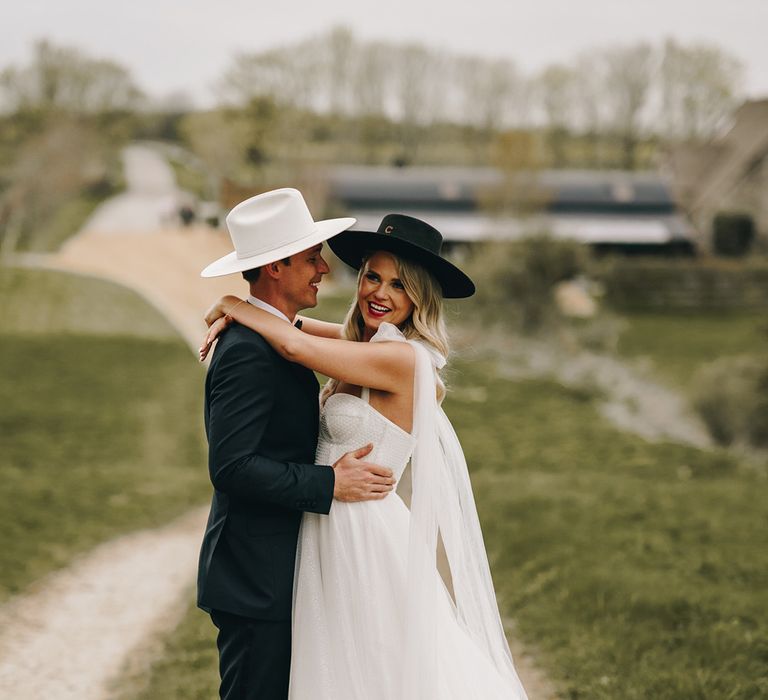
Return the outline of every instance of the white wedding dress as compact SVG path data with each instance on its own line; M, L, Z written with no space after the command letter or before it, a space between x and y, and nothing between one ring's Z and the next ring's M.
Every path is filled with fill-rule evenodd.
M367 460L392 469L398 481L413 456L413 514L394 491L382 500L351 503L334 501L329 515L305 514L301 529L295 579L290 700L523 700L526 696L512 665L491 588L491 602L482 599L462 572L461 564L478 569L478 555L488 569L484 550L473 558L464 556L469 543L451 540L451 526L435 515L446 543L454 579L456 604L451 598L437 572L433 558L423 547L432 547L435 541L414 529L415 518L428 522L430 512L447 509L455 498L445 492L445 479L420 480L428 471L417 458L427 430L418 428L420 402L427 398L424 390L416 404L413 434L409 434L374 409L369 402L367 388L360 398L347 394L330 395L322 409L316 463L331 464L345 453L370 442L375 446ZM411 340L417 350L417 381L434 396L434 368L440 357ZM470 594L475 608L494 608L481 623L469 618L461 600ZM384 323L371 342L405 339L394 326ZM435 508L423 507L419 490L427 487ZM481 584L490 585L490 574ZM479 624L493 628L484 631Z

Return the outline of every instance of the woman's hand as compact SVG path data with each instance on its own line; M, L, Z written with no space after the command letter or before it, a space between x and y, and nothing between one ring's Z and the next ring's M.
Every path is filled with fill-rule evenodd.
M244 301L234 295L228 295L221 298L209 308L204 317L205 323L209 328L214 322L223 317L236 305Z
M209 324L209 329L199 349L199 358L202 363L209 353L213 343L219 335L227 329L232 322L232 320L227 314L219 317Z

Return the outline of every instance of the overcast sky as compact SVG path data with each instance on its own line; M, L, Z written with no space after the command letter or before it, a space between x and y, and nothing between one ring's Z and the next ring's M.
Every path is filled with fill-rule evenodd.
M18 0L4 3L0 33L0 68L28 60L32 43L40 37L81 48L94 57L111 58L130 68L138 85L157 97L176 91L188 92L199 105L211 102L211 86L222 75L235 51L258 51L322 32L337 24L347 25L360 39L416 40L437 48L511 59L527 74L555 61L566 61L583 48L644 40L656 42L670 36L685 42L702 40L717 43L739 58L746 67L746 90L751 97L768 97L768 0L575 0L409 0L316 0L312 2L241 0Z

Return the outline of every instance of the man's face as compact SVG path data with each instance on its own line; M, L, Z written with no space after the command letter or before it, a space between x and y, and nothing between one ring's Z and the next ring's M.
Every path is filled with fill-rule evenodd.
M329 268L321 253L323 247L322 243L311 248L291 256L289 265L281 263L281 290L286 301L295 312L316 306L317 302L318 285L322 279L322 276L329 272Z

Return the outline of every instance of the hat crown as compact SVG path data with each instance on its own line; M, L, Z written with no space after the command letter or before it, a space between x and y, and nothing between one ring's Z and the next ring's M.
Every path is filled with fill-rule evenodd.
M389 214L383 218L378 228L378 233L395 237L416 245L437 255L441 253L443 238L439 231L424 221L413 217L401 214Z
M294 188L282 188L251 197L235 206L226 217L226 224L238 259L244 259L275 250L313 233L317 227L301 193Z

